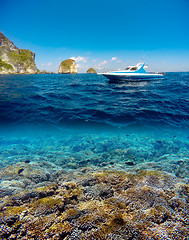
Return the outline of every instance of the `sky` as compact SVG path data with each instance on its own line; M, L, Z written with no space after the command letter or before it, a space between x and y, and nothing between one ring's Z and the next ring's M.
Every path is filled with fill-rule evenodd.
M14 43L18 47L22 49L29 49L35 53L35 59L38 69L57 72L61 61L70 58L76 60L77 66L79 72L85 72L89 67L93 67L99 71L118 69L122 69L129 65L135 65L139 62L146 62L149 67L149 71L189 71L189 0L99 0L92 1L86 0L0 0L0 31Z

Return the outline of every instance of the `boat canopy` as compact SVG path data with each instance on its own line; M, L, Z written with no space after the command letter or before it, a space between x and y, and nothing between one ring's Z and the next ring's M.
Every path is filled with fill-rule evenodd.
M146 71L144 69L145 66L146 68L145 63L140 63L135 66L129 66L124 70L129 71L133 71L137 73L146 73Z

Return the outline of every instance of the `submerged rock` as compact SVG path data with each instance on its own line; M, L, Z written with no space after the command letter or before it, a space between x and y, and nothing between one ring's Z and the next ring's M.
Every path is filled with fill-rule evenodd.
M21 174L24 170L24 168L22 168L18 170L18 174Z
M62 61L59 67L58 72L60 74L75 73L77 73L77 69L75 60L71 59L67 59L63 61Z
M0 74L17 74L15 73L23 74L34 74L38 73L38 70L35 63L35 54L29 50L24 49L20 49L13 44L15 43L12 42L7 38L0 32Z
M130 161L126 161L125 164L129 166L134 166L135 165L134 162Z

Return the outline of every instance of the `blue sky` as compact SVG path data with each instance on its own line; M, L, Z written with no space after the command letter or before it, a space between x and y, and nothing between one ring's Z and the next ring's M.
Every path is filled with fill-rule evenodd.
M0 30L7 37L14 42L17 47L29 49L36 53L36 62L37 66L40 70L57 71L61 61L72 57L76 60L79 72L84 72L90 67L94 67L100 69L111 69L122 68L128 65L134 65L141 61L147 62L149 66L149 70L160 71L189 71L189 0L160 0L156 1L150 0L119 0L115 1L107 0L98 0L94 1L80 0L53 0L0 0Z

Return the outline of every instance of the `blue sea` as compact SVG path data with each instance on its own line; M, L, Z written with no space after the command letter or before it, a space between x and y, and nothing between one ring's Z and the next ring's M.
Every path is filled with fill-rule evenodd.
M142 169L161 171L182 178L187 178L189 174L189 73L167 73L165 79L161 80L117 83L110 83L105 77L94 74L80 74L64 75L52 74L30 75L0 75L0 169L22 162L39 164L43 163L50 164L56 169L63 169L71 173L82 168L89 168L97 171L104 170L135 172Z

